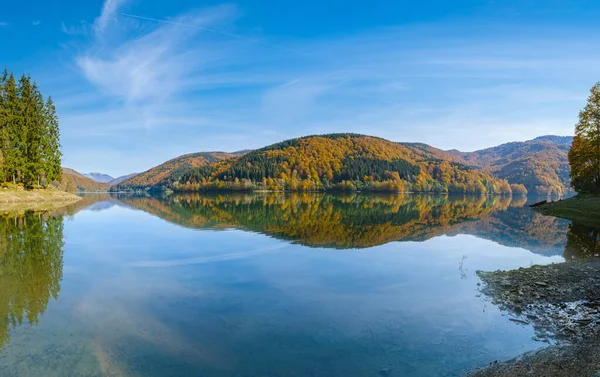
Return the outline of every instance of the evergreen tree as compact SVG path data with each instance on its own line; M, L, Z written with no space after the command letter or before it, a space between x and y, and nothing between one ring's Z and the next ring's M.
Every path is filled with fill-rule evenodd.
M6 87L9 75L7 69L5 68L3 73L0 77L0 181L6 181L6 171L5 150L4 146L6 145L6 130L7 116L5 107L6 99Z
M32 188L38 185L60 180L62 176L59 126L55 107L50 97L45 103L42 95L29 76L23 75L17 84L13 74L5 70L0 76L0 182L10 182L22 184L27 188Z
M34 184L38 183L42 165L41 154L43 127L43 101L35 83L31 83L30 77L23 75L19 82L19 91L21 103L21 112L23 119L22 133L21 137L24 142L24 155L22 167L22 181L25 187L32 188Z
M44 143L42 148L43 152L45 165L44 170L47 182L51 182L55 181L60 182L62 179L62 165L61 167L62 154L60 148L60 134L58 118L56 114L56 110L51 97L49 97L44 108L45 122Z
M13 74L11 73L5 83L5 100L3 105L5 114L3 127L4 141L3 150L5 155L6 177L16 183L20 178L20 168L23 164L24 160L23 152L24 146L21 107L21 102L17 90L16 82Z
M579 112L579 120L575 130L575 135L571 149L568 156L571 169L571 185L579 193L589 192L600 193L600 82L592 87L586 106Z

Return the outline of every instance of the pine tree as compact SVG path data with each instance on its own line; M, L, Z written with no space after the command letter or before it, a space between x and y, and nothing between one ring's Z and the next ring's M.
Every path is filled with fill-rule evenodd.
M7 179L12 180L14 184L19 177L20 169L23 162L23 154L24 142L22 128L21 102L17 91L17 87L14 76L12 72L4 83L4 98L3 105L4 113L2 129L3 133L3 143L2 147L5 155L5 175Z
M6 181L6 155L5 151L6 139L7 116L6 111L6 87L9 75L7 69L5 68L3 73L0 77L0 182Z
M45 165L44 170L47 182L49 183L54 181L61 182L62 178L62 168L61 164L62 154L60 148L60 134L58 118L56 114L56 110L51 97L49 97L44 108L45 124L43 147L42 147Z
M579 193L600 193L600 82L592 87L586 106L579 112L579 120L575 130L575 135L571 149L568 156L571 167L571 186Z
M62 176L59 125L55 107L51 98L45 102L35 82L32 84L30 76L22 75L17 85L13 74L5 70L0 76L0 182L10 182L22 184L27 188L32 188L36 185L47 184L53 181L60 181Z
M25 187L31 188L38 182L41 171L42 163L41 157L43 125L43 101L35 83L32 86L30 77L23 75L19 82L19 91L21 102L21 112L23 123L21 138L24 142L22 165L22 181Z

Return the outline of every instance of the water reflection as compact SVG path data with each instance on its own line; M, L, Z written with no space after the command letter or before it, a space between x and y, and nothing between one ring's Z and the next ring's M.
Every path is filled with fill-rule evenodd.
M526 207L524 198L489 197L274 194L142 197L119 195L90 196L64 210L72 218L65 222L65 258L63 275L63 217L28 215L3 219L0 258L0 312L5 343L10 342L0 354L0 375L36 376L93 375L164 376L312 375L317 376L456 376L497 359L512 357L540 346L531 338L534 332L515 326L474 292L478 291L475 270L509 269L562 261L561 256L592 254L597 233L572 226L566 221L540 215ZM369 248L367 252L309 249L303 246L342 249ZM10 325L41 322L35 327ZM51 304L61 288L60 301Z
M569 227L565 249L564 256L566 260L594 257L600 255L600 229L587 226L575 223L571 223Z
M44 313L51 298L57 299L60 289L60 283L62 279L63 255L63 217L48 217L33 213L27 213L22 216L14 217L3 216L0 220L0 348L8 343L10 335L10 327L20 325L26 322L30 324L38 324L40 315Z
M394 241L423 241L442 235L472 234L511 247L521 247L537 253L548 255L561 255L564 249L569 221L540 215L525 206L526 198L520 197L513 198L507 197L423 195L396 195L382 196L360 195L263 194L249 195L189 195L158 198L123 196L117 198L124 204L145 211L168 221L185 227L197 229L214 229L237 228L265 234L281 239L289 240L311 247L344 248L366 248Z

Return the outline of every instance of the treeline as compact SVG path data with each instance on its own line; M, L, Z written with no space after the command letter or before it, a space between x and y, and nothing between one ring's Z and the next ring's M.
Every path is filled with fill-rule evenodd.
M36 84L29 76L23 74L17 82L14 75L5 69L0 78L0 182L5 183L21 184L28 189L38 186L45 186L54 181L61 181L61 160L59 123L55 107L51 98L44 99Z

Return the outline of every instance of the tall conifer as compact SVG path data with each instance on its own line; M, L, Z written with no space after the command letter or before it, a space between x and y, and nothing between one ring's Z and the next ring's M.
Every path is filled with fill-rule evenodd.
M54 181L60 181L62 175L59 125L55 107L51 98L45 102L36 84L29 76L23 75L17 83L13 74L5 70L0 76L0 182L9 181L22 184L28 189L40 184L48 184Z

